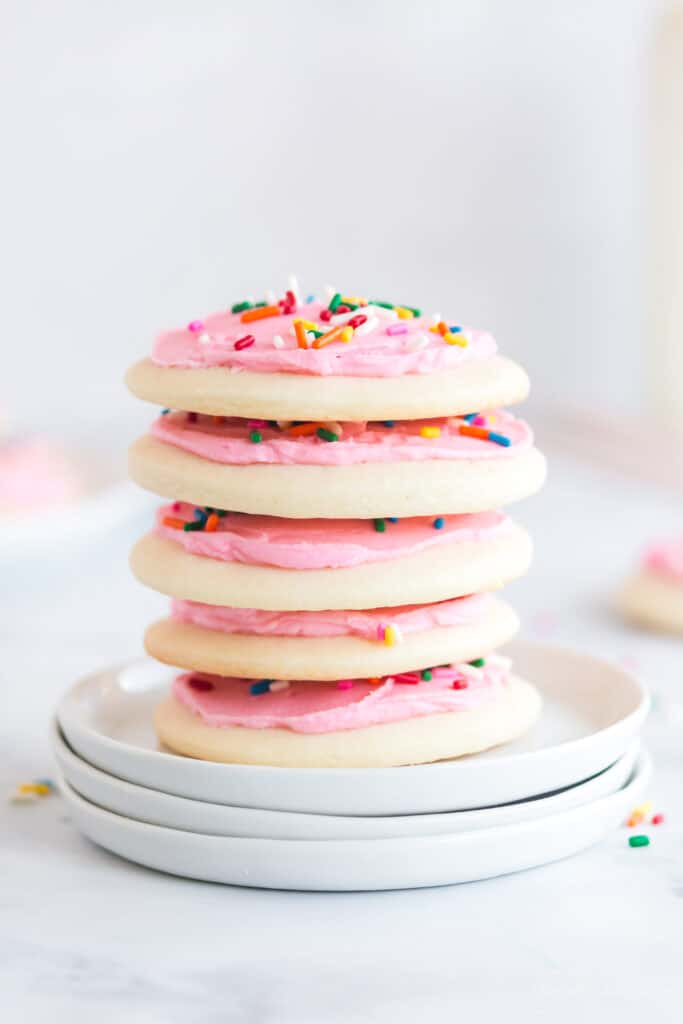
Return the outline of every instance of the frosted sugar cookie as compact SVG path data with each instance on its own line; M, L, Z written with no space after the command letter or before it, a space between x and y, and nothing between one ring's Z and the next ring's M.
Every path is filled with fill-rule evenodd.
M207 760L292 767L329 768L383 767L424 763L474 753L513 739L529 729L539 714L541 701L533 686L511 675L508 660L492 655L476 667L459 664L377 680L349 679L333 684L326 683L244 679L189 675L177 678L171 695L156 709L155 726L162 742L178 753Z
M651 629L677 634L683 634L683 537L672 540L657 542L646 551L640 569L627 581L618 597L618 608L626 619Z
M164 506L157 515L156 529L138 542L131 555L131 566L139 581L169 596L215 605L276 610L352 609L433 602L496 589L527 571L531 555L531 542L527 533L499 511L468 515L376 520L340 519L296 520L220 512L178 502Z
M183 668L220 675L336 680L341 672L346 676L376 676L478 657L509 641L519 627L516 615L506 603L490 595L478 595L434 604L354 611L282 612L212 606L191 602L173 601L171 617L151 625L145 636L146 651L160 661Z
M186 327L162 333L156 340L151 357L130 368L126 383L136 396L163 406L205 413L260 417L350 420L395 417L404 419L461 413L518 402L528 395L528 377L516 364L497 355L497 346L491 334L422 314L418 309L381 302L353 301L338 294L325 303L312 300L303 303L292 290L277 302L237 303L231 309L189 323Z
M290 423L172 413L160 417L152 426L152 433L132 445L129 463L131 474L138 484L164 496L253 514L267 509L271 514L294 518L324 518L433 515L490 510L539 490L545 476L545 460L533 446L533 436L528 425L503 410L457 418L433 418L428 421L395 421L352 423Z

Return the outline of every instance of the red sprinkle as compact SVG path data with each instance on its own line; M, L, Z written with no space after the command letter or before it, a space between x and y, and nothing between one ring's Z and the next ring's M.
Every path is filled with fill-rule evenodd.
M235 350L242 350L247 348L254 344L255 340L255 336L249 334L235 341L234 346L233 346Z
M207 692L214 689L214 684L207 680L192 676L188 681L188 686L196 691Z
M351 311L349 306L343 304L339 304L334 311L334 315L346 313Z
M666 817L661 813L657 813L652 817L651 821L652 825L658 825L663 823Z
M188 331L195 333L202 331L204 327L204 323L199 320L192 320L187 326Z
M197 422L198 416L199 415L195 412L188 412L187 415L187 422L193 423Z
M464 679L461 678L454 680L452 684L452 688L456 690L460 690L464 689L468 687L468 682Z
M332 315L332 311L326 308L321 310L319 314L319 319L324 322L330 322Z
M419 674L407 673L402 673L391 676L397 684L403 684L417 685L421 680Z
M354 329L358 327L367 321L367 316L363 314L358 314L348 320L348 325Z

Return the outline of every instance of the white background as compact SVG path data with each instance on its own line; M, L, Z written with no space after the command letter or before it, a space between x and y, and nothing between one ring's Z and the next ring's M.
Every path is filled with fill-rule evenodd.
M538 403L636 414L642 399L641 354L649 338L643 328L644 93L654 0L459 0L455 2L207 2L4 1L0 93L3 117L0 265L4 289L0 402L20 427L61 424L90 431L115 419L145 424L151 412L127 400L120 383L125 366L148 350L153 333L269 287L279 289L293 269L308 292L326 283L424 307L494 331L503 349L529 367Z

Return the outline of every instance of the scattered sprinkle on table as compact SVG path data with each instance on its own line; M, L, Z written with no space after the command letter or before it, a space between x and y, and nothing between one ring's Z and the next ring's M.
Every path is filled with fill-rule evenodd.
M639 847L644 847L650 845L650 840L648 836L643 834L639 834L628 837L629 846L634 848Z

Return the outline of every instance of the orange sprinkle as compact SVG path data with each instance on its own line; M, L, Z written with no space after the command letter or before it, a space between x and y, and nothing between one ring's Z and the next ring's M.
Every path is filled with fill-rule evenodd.
M221 415L214 415L212 418L214 425L222 425L224 421L224 417Z
M219 516L215 513L211 513L208 517L205 524L204 528L206 532L215 532L219 521Z
M459 434L466 436L487 440L489 437L489 431L485 428L473 426L467 424L463 424L458 427Z
M319 349L336 340L341 338L342 333L346 327L343 326L336 326L319 338L315 339L312 346L315 349Z
M304 423L287 428L287 433L291 436L302 436L311 435L315 433L319 427L323 426L323 424L318 422L310 422L308 423Z
M301 349L308 349L308 341L305 327L301 320L294 321L294 326L298 347Z
M167 516L162 519L162 524L165 526L177 529L183 529L185 522L181 519L174 517Z
M368 682L373 685L379 685L382 681L380 677L372 677L368 679Z
M631 815L627 823L628 827L634 827L639 824L644 820L645 815L641 811L635 810Z
M277 305L272 305L249 310L243 313L240 318L241 322L246 323L262 319L281 315L281 308Z

